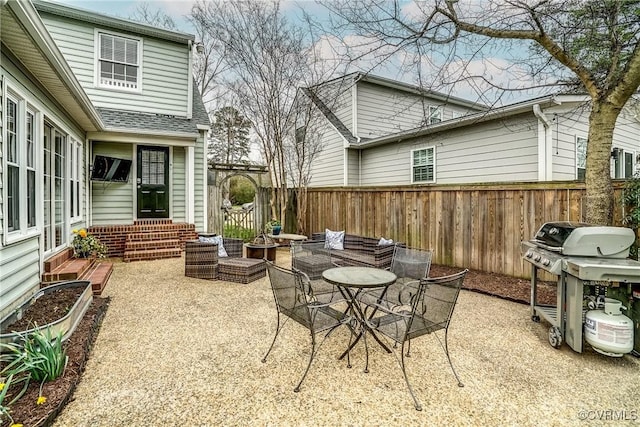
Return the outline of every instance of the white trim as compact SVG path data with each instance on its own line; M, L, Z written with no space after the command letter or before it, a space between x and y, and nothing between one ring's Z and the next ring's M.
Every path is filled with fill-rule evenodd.
M358 133L358 104L357 81L352 85L351 90L352 112L352 134L357 137Z
M549 120L541 109L539 104L534 104L532 108L534 114L538 120L538 127L537 131L538 143L538 181L551 181L553 177L552 175L553 171L552 164L553 160L552 155L552 146L553 139L551 122Z
M162 145L193 146L199 133L169 133L162 135L158 135L157 131L151 132L142 132L138 131L134 134L123 131L121 132L116 131L112 132L88 132L87 137L92 140L104 142L135 143Z
M186 154L185 176L186 186L186 198L185 215L188 223L194 223L195 214L194 209L195 211L195 147L186 147Z
M193 50L195 45L190 39L188 42L188 68L187 79L188 77L187 86L187 108L186 113L187 119L192 119L193 95L193 78L191 74L193 69Z
M410 150L410 155L409 159L410 165L410 178L411 184L432 184L436 183L436 146L434 145L427 146L418 148ZM413 167L414 169L414 153L418 151L429 150L431 149L433 153L432 155L433 157L433 179L429 181L415 181L414 178Z
M173 146L169 146L168 149L168 183L166 183L169 192L168 209L168 219L173 219L173 205L174 201L173 180L173 163L174 159L173 154Z
M142 79L143 75L143 38L100 28L94 28L94 87L102 90L142 94L143 88L143 83ZM100 71L99 63L100 59L99 50L100 52L100 34L103 34L115 37L132 40L137 42L137 54L138 58L136 88L134 89L123 87L114 87L101 84Z
M579 179L578 174L578 149L577 151L578 145L578 139L582 139L585 140L587 145L588 145L588 137L583 137L576 134L574 134L574 165L575 165L574 169L575 179ZM585 175L586 173L586 165L585 163L585 168L579 168L581 169L585 169ZM586 158L586 151L585 152L585 160ZM587 147L584 149L587 150Z
M208 170L207 143L206 139L207 133L203 131L201 135L203 143L202 145L204 166L203 169L203 186L202 190L203 210L203 214L202 218L203 224L203 228L204 232L209 232L208 225Z

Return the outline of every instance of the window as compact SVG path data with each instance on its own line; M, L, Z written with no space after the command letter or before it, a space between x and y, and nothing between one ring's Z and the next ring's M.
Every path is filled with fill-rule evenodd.
M98 33L98 86L119 89L139 91L141 89L140 82L140 66L139 53L141 41L140 40L118 36L112 34Z
M429 119L428 124L433 124L440 123L442 120L442 108L440 107L433 106L429 106Z
M5 241L14 241L26 235L37 226L37 211L38 205L37 196L37 155L38 151L36 129L36 114L23 98L12 92L8 92L6 100L6 111L4 117L4 139L5 143L1 150L6 153L5 173L6 179L6 190L3 195L3 203L6 207L6 216L4 220Z
M627 152L625 150L624 155L624 178L628 179L633 177L634 173L634 169L633 158L634 158L633 153Z
M20 230L20 206L19 202L20 176L20 162L18 141L21 136L21 132L19 132L18 119L18 103L12 99L7 98L6 127L7 153L7 229L10 232Z
M35 117L33 112L27 110L26 119L26 155L27 191L27 227L36 227L36 165L35 161L36 157L35 142Z
M585 180L586 172L586 159L587 145L588 139L580 137L576 137L576 180Z
M412 151L412 183L431 183L435 182L435 147L428 147L430 148L416 150Z
M69 185L70 205L71 218L73 222L79 221L81 214L81 175L83 162L82 153L82 147L80 143L70 138L69 149L70 173Z

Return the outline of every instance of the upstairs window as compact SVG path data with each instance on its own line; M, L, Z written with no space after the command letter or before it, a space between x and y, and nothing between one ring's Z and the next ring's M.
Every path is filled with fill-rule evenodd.
M141 40L103 33L98 33L98 86L103 87L125 90L138 91L141 89L140 80L141 75L140 64L140 53Z
M412 151L412 183L431 183L435 182L435 147L430 147Z
M441 122L442 120L442 107L430 106L429 107L429 117L428 124L436 124Z

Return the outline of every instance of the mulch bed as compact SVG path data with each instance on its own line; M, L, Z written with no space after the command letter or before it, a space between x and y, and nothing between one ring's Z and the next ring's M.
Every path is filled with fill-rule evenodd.
M92 347L109 304L110 298L93 297L93 301L74 332L63 344L69 359L64 375L55 380L44 384L40 394L40 383L31 382L25 394L11 406L10 413L15 423L19 423L25 426L49 426L71 398L83 372ZM35 404L40 395L47 397L46 402L40 405ZM10 420L2 419L0 426L11 426ZM42 324L49 323L51 319L43 320ZM42 297L42 304L47 304ZM7 401L11 400L10 396L7 396ZM61 304L60 299L55 302Z

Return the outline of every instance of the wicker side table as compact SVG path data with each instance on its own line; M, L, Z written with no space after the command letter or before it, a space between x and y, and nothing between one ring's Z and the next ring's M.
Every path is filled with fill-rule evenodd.
M324 270L333 267L330 256L327 254L318 254L316 255L312 255L292 258L292 264L293 268L297 269L307 274L311 280L320 279Z
M247 284L266 276L266 265L263 259L241 258L226 258L224 257L219 259L218 268L218 279L221 280Z
M195 240L185 241L185 276L209 280L216 280L218 273L218 245L211 243L206 243Z

